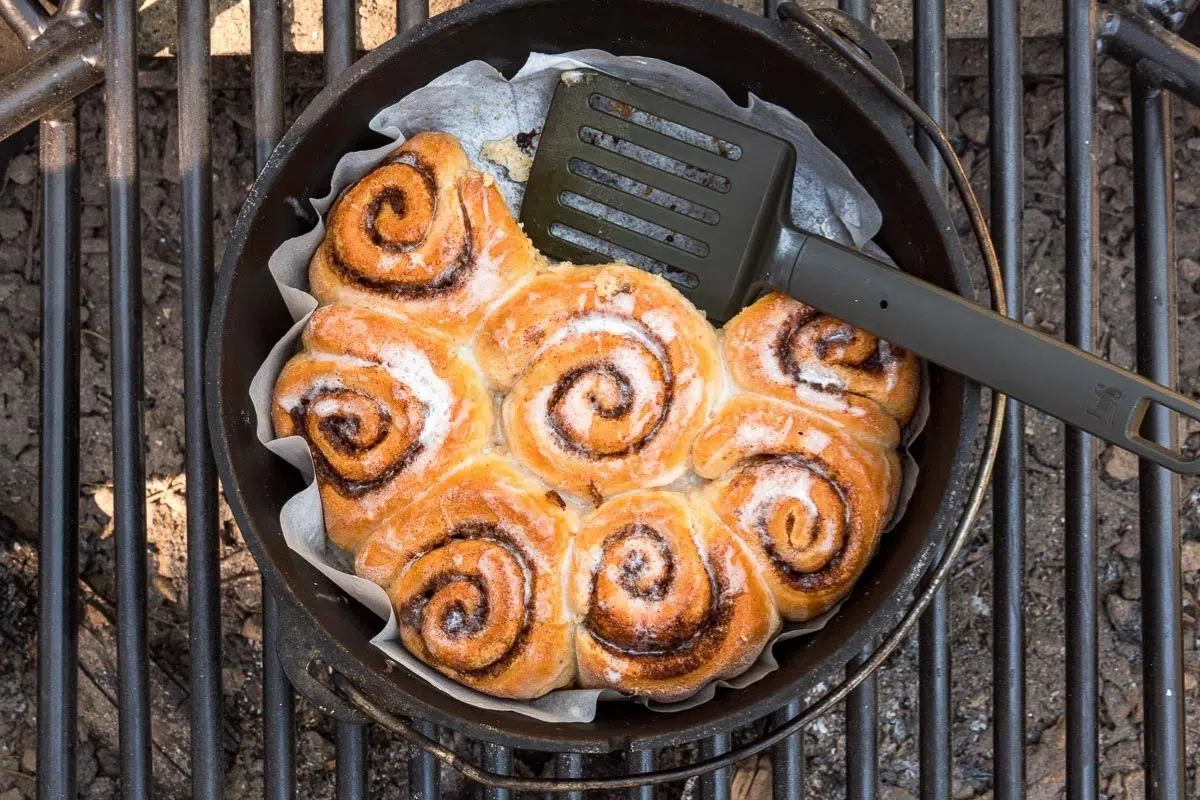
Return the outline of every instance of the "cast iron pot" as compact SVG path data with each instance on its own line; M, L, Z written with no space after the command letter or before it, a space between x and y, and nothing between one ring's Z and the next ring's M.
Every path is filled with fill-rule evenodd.
M316 98L282 139L250 193L227 244L211 317L207 361L208 410L220 474L237 522L282 610L280 654L292 683L321 708L341 720L362 721L361 714L330 688L329 671L335 671L383 708L397 715L425 719L479 738L528 749L598 752L627 747L659 747L721 732L760 718L831 676L896 623L935 554L962 520L964 491L977 466L971 455L980 427L980 388L955 374L929 365L930 421L912 451L920 467L920 479L903 520L889 534L841 610L821 632L776 646L780 669L745 689L719 691L713 700L685 712L662 714L628 703L601 703L595 721L585 724L546 724L518 714L480 710L452 699L394 664L367 642L381 623L286 547L279 526L280 507L303 486L298 473L258 443L248 389L257 367L293 323L266 268L269 256L283 242L310 229L316 220L308 199L326 194L335 164L344 153L383 143L367 126L375 112L468 60L483 59L511 77L532 51L557 52L586 48L665 59L707 75L741 104L750 92L793 111L846 163L882 209L884 223L878 241L904 269L954 291L970 295L972 283L949 215L903 127L899 111L860 74L794 25L756 17L707 0L491 0L445 13L365 56ZM842 18L837 25L898 81L895 59L877 38Z

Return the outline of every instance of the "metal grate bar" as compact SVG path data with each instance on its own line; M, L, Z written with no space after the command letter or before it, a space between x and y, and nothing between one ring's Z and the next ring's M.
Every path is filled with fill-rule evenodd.
M432 755L416 748L410 748L408 766L410 795L414 798L419 798L425 800L431 800L438 797L438 762ZM415 729L422 734L436 741L438 737L437 726L431 723L419 720L413 720Z
M1005 426L993 478L993 748L993 786L996 800L1019 800L1025 793L1024 733L1025 687L1023 586L1025 544L1025 497L1024 408L1010 398L1006 407ZM1004 279L1006 307L1010 317L1019 321L1023 319L1023 152L1024 118L1019 6L1007 0L989 0L990 188L991 228Z
M264 581L262 588L263 628L264 780L264 796L270 800L290 800L295 794L294 740L295 736L295 697L278 656L277 647L280 623L277 600ZM251 22L255 123L255 169L260 172L283 133L283 73L282 12L280 0L251 0Z
M1097 700L1098 672L1097 639L1097 559L1095 446L1091 437L1068 426L1065 431L1065 548L1067 744L1067 795L1070 800L1095 800L1098 794L1098 760ZM1064 14L1066 229L1066 292L1065 325L1067 342L1087 350L1094 350L1097 207L1095 201L1095 164L1091 150L1094 133L1095 63L1095 9L1091 0L1064 0Z
M397 32L402 33L429 18L429 9L428 0L397 0Z
M109 259L110 263L114 517L117 581L118 695L123 796L129 800L151 797L150 717L147 639L147 537L146 533L142 345L142 303L138 153L136 31L138 9L134 0L106 0L104 7L105 28L107 169L109 186Z
M839 9L857 19L861 21L869 24L871 8L871 4L870 0L839 0Z
M323 18L324 58L326 82L330 82L353 63L355 51L356 25L356 0L323 0Z
M869 800L876 795L878 776L877 691L875 676L873 675L855 689L846 702L846 759L847 799L852 800ZM850 673L862 663L856 658L846 668ZM869 646L861 655L861 659L869 659L872 652Z
M77 686L78 674L78 559L80 288L80 193L78 175L77 105L73 104L43 119L40 125L40 167L43 190L42 253L41 412L38 679L38 703L37 792L41 800L76 797Z
M712 771L700 778L700 796L705 800L731 800L731 770L727 767ZM702 759L709 758L726 753L731 749L731 736L727 733L720 733L702 740L700 750Z
M187 514L191 712L191 772L193 797L199 800L218 800L223 794L220 549L216 473L205 417L204 349L208 317L213 291L212 195L209 1L185 0L178 9L179 158L181 178L181 196L185 414L185 454Z
M338 800L364 800L368 795L367 787L366 752L366 726L354 723L339 722L337 727L336 786Z
M566 752L557 754L555 758L555 776L562 779L575 778L582 778L584 773L583 766L583 756L579 753ZM564 793L560 796L565 800L584 800L586 794L581 791Z
M772 776L773 800L803 800L805 793L805 761L803 732L788 737L774 748L772 755ZM778 728L802 712L802 704L797 700L789 703L771 716L769 725Z
M656 761L656 753L652 750L631 750L627 754L626 766L630 774L650 772L655 769ZM641 786L629 790L629 800L654 800L655 790L653 786Z
M356 10L356 0L323 0L323 23L325 79L328 84L350 66L354 59L356 28L355 20ZM361 800L367 796L367 768L366 731L363 725L339 721L337 726L336 777L337 797L341 800Z
M919 625L919 731L920 793L923 800L949 800L951 784L950 741L950 662L947 588L944 584L934 596ZM915 95L922 108L940 125L945 125L946 73L945 0L915 0L913 18ZM916 144L936 184L946 193L947 171L931 141L923 133L917 132Z
M1183 669L1182 663L1179 478L1165 469L1142 460L1139 469L1143 648L1144 736L1147 798L1155 800L1185 796ZM1177 383L1177 314L1174 254L1172 119L1170 95L1148 85L1140 72L1133 72L1133 104L1137 365L1140 372L1154 381L1173 388ZM1179 446L1175 418L1163 407L1149 408L1142 430L1151 439L1174 450Z
M294 741L295 737L295 703L294 692L284 671L277 652L280 624L278 602L264 581L262 588L263 622L263 702L264 724L264 796L270 800L291 800L295 795Z
M857 800L868 800L875 795L877 783L877 744L878 736L876 715L878 698L878 688L876 675L872 674L859 685L847 699L845 712L847 797ZM839 0L839 7L842 11L869 25L870 9L870 0Z
M489 742L484 744L484 753L483 760L485 770L499 774L508 775L512 774L513 764L513 752L511 748ZM484 792L484 800L511 800L512 792L508 790L488 787Z
M256 171L261 171L272 151L284 133L283 90L283 70L282 13L281 0L252 0L250 8L251 14L251 36L256 144L255 157Z
M414 798L424 798L431 800L439 796L438 789L438 762L432 754L417 748L409 748L409 771L410 793ZM429 8L427 0L397 0L397 32L401 33L428 19L429 15ZM438 737L438 729L435 724L414 720L417 730L435 741Z

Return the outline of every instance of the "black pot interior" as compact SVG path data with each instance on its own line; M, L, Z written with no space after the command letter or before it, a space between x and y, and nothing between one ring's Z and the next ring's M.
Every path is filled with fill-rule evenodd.
M661 746L726 729L762 716L838 670L865 644L877 640L898 619L925 567L958 519L978 422L978 390L956 375L930 368L931 418L913 450L921 475L904 520L889 534L856 589L824 631L777 647L781 669L744 690L720 690L714 700L684 713L656 714L630 703L604 703L592 724L546 724L520 715L484 711L461 704L388 663L368 642L379 621L350 601L285 546L277 519L283 502L302 487L298 474L259 444L247 391L254 371L292 323L265 266L276 246L312 226L305 199L325 194L336 161L345 152L379 144L366 125L376 111L459 64L479 57L511 75L531 52L599 48L618 54L653 56L686 66L713 79L740 103L749 92L790 109L845 161L881 207L885 224L879 240L904 269L950 289L969 293L969 282L947 212L906 137L897 112L862 79L810 39L781 25L711 3L662 0L503 0L463 7L368 55L316 99L284 139L251 194L229 244L215 302L209 352L210 413L223 482L242 529L273 589L309 630L320 656L387 708L454 726L470 735L524 747L605 750L629 744Z

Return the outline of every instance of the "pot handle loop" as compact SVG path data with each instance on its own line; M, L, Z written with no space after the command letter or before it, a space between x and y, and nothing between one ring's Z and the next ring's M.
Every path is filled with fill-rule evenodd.
M330 687L327 681L333 670L323 660L321 646L306 618L289 603L280 599L278 603L280 618L280 636L276 646L277 655L289 680L295 689L324 713L346 723L364 723L369 720L359 709ZM320 679L323 672L327 680Z
M887 42L865 23L850 15L835 8L819 8L807 10L807 14L816 19L867 56L874 66L896 86L904 89L904 78L899 60ZM792 2L782 3L778 11L778 18L783 21L794 20Z

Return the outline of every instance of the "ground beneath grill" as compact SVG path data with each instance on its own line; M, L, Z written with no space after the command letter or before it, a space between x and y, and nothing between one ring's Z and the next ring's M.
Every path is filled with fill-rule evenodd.
M187 796L187 599L184 517L179 194L175 92L150 88L140 95L147 449L151 635L156 783L161 797ZM36 516L40 282L36 150L27 148L0 180L0 436L0 800L34 797L36 675ZM108 287L102 99L95 91L83 102L81 136L83 215L82 479L84 484L80 544L84 588L79 764L81 792L90 799L115 797L118 774L111 479ZM1062 796L1065 776L1062 427L1033 412L1028 419L1027 670L1027 758L1030 800ZM1105 798L1143 798L1140 764L1142 722L1136 458L1102 447L1099 501L1100 547L1101 788ZM991 797L991 512L986 512L951 581L954 797ZM1102 68L1096 153L1101 191L1100 346L1106 358L1131 367L1134 350L1131 128L1126 73L1110 62ZM223 506L222 541L224 679L229 798L261 797L261 595L256 565ZM1031 78L1026 99L1026 201L1027 323L1061 335L1064 243L1062 81ZM1184 391L1200 394L1200 166L1200 114L1177 103L1175 128L1180 367ZM880 777L885 800L908 800L918 792L917 643L914 638L880 672ZM218 254L253 176L253 118L250 92L228 88L214 98L214 207ZM1197 602L1200 574L1200 481L1183 482L1184 629L1189 785L1195 788L1200 761ZM986 202L988 120L985 79L963 79L951 85L952 135ZM301 700L297 703L299 795L312 800L334 796L334 723ZM844 792L844 719L836 713L811 726L806 737L810 797L834 797ZM406 785L405 748L377 729L370 738L371 784L377 796L394 796ZM738 797L766 797L769 785L768 764L744 764L735 781ZM549 775L547 757L523 755L517 763L520 774ZM311 87L289 92L289 120L313 97ZM447 796L479 794L444 772ZM588 768L601 774L620 770L618 760L593 759ZM691 761L693 749L665 752L663 764ZM1199 426L1181 432L1191 450L1200 448ZM165 66L142 85L171 86ZM692 796L691 782L667 794Z

